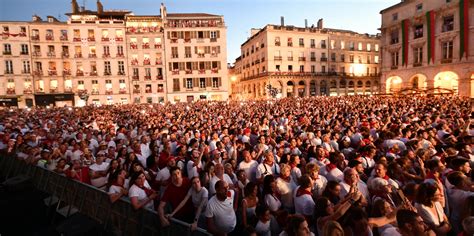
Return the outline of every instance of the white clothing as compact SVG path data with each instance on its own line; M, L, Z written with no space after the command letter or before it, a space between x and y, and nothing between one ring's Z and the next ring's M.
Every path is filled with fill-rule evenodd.
M280 170L279 166L275 163L271 166L265 163L261 163L257 166L256 175L256 179L259 179L267 175L279 175L280 171Z
M276 182L277 190L281 197L281 201L284 207L288 209L293 209L294 205L293 198L293 192L294 190L297 186L293 180L291 180L288 182L284 180L281 178L277 178Z
M255 181L256 179L256 174L258 163L258 162L254 160L250 160L250 162L248 163L244 161L241 161L238 166L238 170L244 170L245 173L247 177L250 181Z
M210 181L209 184L209 193L212 197L214 195L216 191L215 190L215 184L220 180L217 176L213 176ZM234 184L233 183L231 179L227 174L223 174L223 180L227 182L230 186Z
M194 166L194 165L195 162L192 160L189 161L188 161L186 165L188 177L190 179L194 177L199 177L198 168L202 168L202 164L200 161L197 166Z
M359 181L357 184L358 189L367 200L368 201L370 200L369 196L369 192L367 186L363 181L359 180ZM341 189L340 194L340 198L343 199L348 193L350 189L350 185L348 184L344 181L343 181L341 182L340 183Z
M326 187L328 181L325 176L319 175L318 174L318 179L314 180L313 181L314 184L312 188L313 196L317 197L322 196L322 194L324 190Z
M147 199L148 198L144 190L134 184L134 185L131 186L129 190L129 198L136 197L137 197L138 201L143 201ZM154 203L155 202L151 201L144 206L145 208L154 209Z
M268 206L269 210L274 212L280 209L281 205L281 204L280 200L273 195L269 194L266 194L264 198L265 204Z
M198 192L194 192L196 191L192 188L190 188L187 194L188 195L191 197L193 205L197 208L202 202L203 206L203 209L205 209L207 205L208 201L208 191L205 187L201 187L201 190Z
M91 177L91 184L96 187L99 188L104 187L107 182L107 176L103 176L105 177L101 177L93 179ZM89 166L89 169L96 172L101 171L105 171L108 169L109 165L109 163L103 162L99 165L96 163L93 164Z
M303 194L299 196L297 196L297 192L300 187L298 187L294 192L294 193L295 213L307 216L313 216L315 205L315 203L311 195L307 194Z
M230 194L227 198L223 201L218 200L216 196L213 196L208 202L205 214L206 218L213 218L215 226L218 230L225 233L229 233L233 231L236 225L236 215L233 207L234 199L235 194L233 190L229 190Z
M415 204L416 209L417 207L418 213L423 220L423 221L429 225L439 226L442 221L443 223L444 219L444 213L443 208L439 202L434 202L434 206L436 210L437 214L433 214L429 208L430 207L428 207L422 204L416 203Z

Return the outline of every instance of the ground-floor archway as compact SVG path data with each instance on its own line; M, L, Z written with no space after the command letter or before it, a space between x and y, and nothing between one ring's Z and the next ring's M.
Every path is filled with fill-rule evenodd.
M393 77L389 77L386 81L386 92L387 94L391 93L395 93L400 91L402 88L402 78L398 76L391 76Z
M441 72L437 74L434 78L434 89L452 90L453 93L458 94L459 82L459 78L457 74L451 71L447 71L445 72Z

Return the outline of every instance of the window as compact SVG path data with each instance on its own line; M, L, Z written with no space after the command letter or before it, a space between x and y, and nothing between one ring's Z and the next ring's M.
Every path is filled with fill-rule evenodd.
M124 46L121 45L117 46L117 54L120 55L124 55L123 52L123 47Z
M3 26L3 31L5 32L9 32L9 27L7 26Z
M26 44L21 44L21 54L24 55L28 55L29 51L28 49L28 45Z
M304 39L303 38L299 38L299 45L300 47L304 47Z
M341 49L344 50L345 48L345 42L343 41L341 41L340 44Z
M212 87L214 88L218 88L219 86L219 78L215 77L213 77L212 80Z
M73 32L74 41L79 41L81 40L80 31L79 29L74 29Z
M9 44L4 44L4 49L3 54L6 55L11 55L11 45Z
M420 2L420 4L417 4L416 7L416 12L421 12L423 8L423 6Z
M111 75L111 62L109 61L104 61L104 75Z
M191 47L187 46L185 48L185 58L191 58Z
M315 39L310 39L310 46L311 48L315 48Z
M367 43L366 48L367 51L371 51L371 44L369 43Z
M206 79L204 78L199 78L199 88L206 88Z
M445 16L443 19L442 32L444 32L453 31L454 27L454 16L452 15L448 16Z
M392 16L392 20L394 21L398 20L398 13L393 13Z
M310 55L310 60L312 61L316 61L316 56L315 52L311 52Z
M198 31L198 39L203 39L204 37L204 32L202 31Z
M375 56L374 57L374 63L377 64L379 63L379 56L377 55Z
M218 37L218 32L216 31L210 31L210 38L213 39L217 39Z
M352 54L350 55L349 56L349 62L353 63L354 61L354 55Z
M331 40L330 43L331 49L335 49L336 40L335 42L335 40Z
M109 56L110 54L110 50L109 46L103 46L103 52L104 56Z
M300 69L299 72L304 72L304 65L300 65Z
M292 47L293 46L292 39L290 36L287 40L287 45L288 47Z
M398 67L399 63L398 60L399 62L399 52L393 52L392 51L391 56L392 67Z
M292 72L293 70L293 69L292 65L288 65L288 72Z
M341 54L341 58L340 56L341 59L341 62L345 62L345 54Z
M315 73L316 71L315 66L313 65L311 65L311 73Z
M378 52L379 50L379 45L377 44L375 44L375 51Z
M415 39L420 38L424 37L423 36L423 24L418 24L420 25L415 25L414 30L414 37Z
M321 71L322 73L326 73L326 66L322 66L321 69Z
M396 30L392 30L390 34L391 38L391 44L397 44L399 41L399 33L398 29L394 29Z
M30 73L30 61L23 61L23 71L21 72L26 73Z
M139 68L133 68L132 71L133 77L136 77L138 80L139 72Z
M186 88L189 89L193 89L193 79L191 78L187 78L185 79L186 81Z
M452 59L453 57L453 41L446 41L448 42L443 42L442 45L443 55L443 59Z
M414 65L421 65L423 56L423 48L421 47L416 47L418 48L414 48Z
M173 91L175 92L180 91L180 86L179 79L175 78L174 80L173 78Z
M334 62L336 61L336 53L331 53L331 61Z
M275 37L275 46L280 46L280 37Z
M326 47L326 40L321 40L321 48L325 49Z
M178 47L173 47L171 48L172 50L172 58L178 58Z
M368 55L367 58L367 64L370 64L371 62L371 55Z
M293 61L293 56L292 51L288 51L288 61Z
M5 63L5 74L13 74L13 64L11 60L6 60Z
M124 61L118 61L118 74L121 75L125 75L125 70Z
M280 72L280 65L276 65L276 71Z
M363 50L363 45L360 41L358 44L358 50L361 51Z

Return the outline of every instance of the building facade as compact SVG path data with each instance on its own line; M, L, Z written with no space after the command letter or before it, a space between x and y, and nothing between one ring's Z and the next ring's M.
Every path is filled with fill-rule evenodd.
M189 101L191 96L195 99L223 100L228 98L227 86L226 53L226 30L223 17L206 14L169 14L170 29L166 29L166 9L162 4L160 15L146 16L136 16L129 10L104 10L99 0L97 4L97 11L86 10L73 0L71 13L66 14L69 20L62 22L50 16L45 21L35 15L31 22L0 22L3 52L0 56L0 106L9 106L30 107L35 105L42 106L81 106L92 103L98 104L156 103L170 101ZM167 59L171 63L198 65L197 69L204 61L206 72L202 74L197 72L191 77L184 73L179 77L166 67ZM193 35L190 46L197 49L204 48L215 48L204 59L193 53L191 58L184 57L188 55L187 40L171 40L170 35L165 41L165 32L172 34ZM182 84L190 78L199 81L205 77L208 82L204 87L185 89L190 86L183 86L177 91L173 89L173 81L178 78ZM200 25L192 24L188 27L177 27L176 22L196 22ZM179 48L180 58L168 58L164 55L173 55L175 48ZM202 32L210 37L201 39ZM209 38L217 35L217 40Z
M428 2L420 0L406 0L381 11L382 21L382 77L381 82L384 93L430 93L434 94L443 93L451 93L463 96L474 97L474 0L433 0Z
M350 31L324 28L322 18L319 22L317 27L303 27L285 26L282 19L282 25L266 25L263 29L252 30L252 36L241 45L241 55L234 65L235 79L237 85L233 85L237 94L233 94L232 98L243 99L258 99L274 97L300 97L321 95L325 96L363 94L373 94L379 92L379 43L380 37L376 35L361 34Z

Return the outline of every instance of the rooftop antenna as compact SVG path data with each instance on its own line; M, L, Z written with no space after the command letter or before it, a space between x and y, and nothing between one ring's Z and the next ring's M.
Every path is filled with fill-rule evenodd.
M83 4L82 6L83 12L86 8L85 9L86 1L87 0L83 0Z

